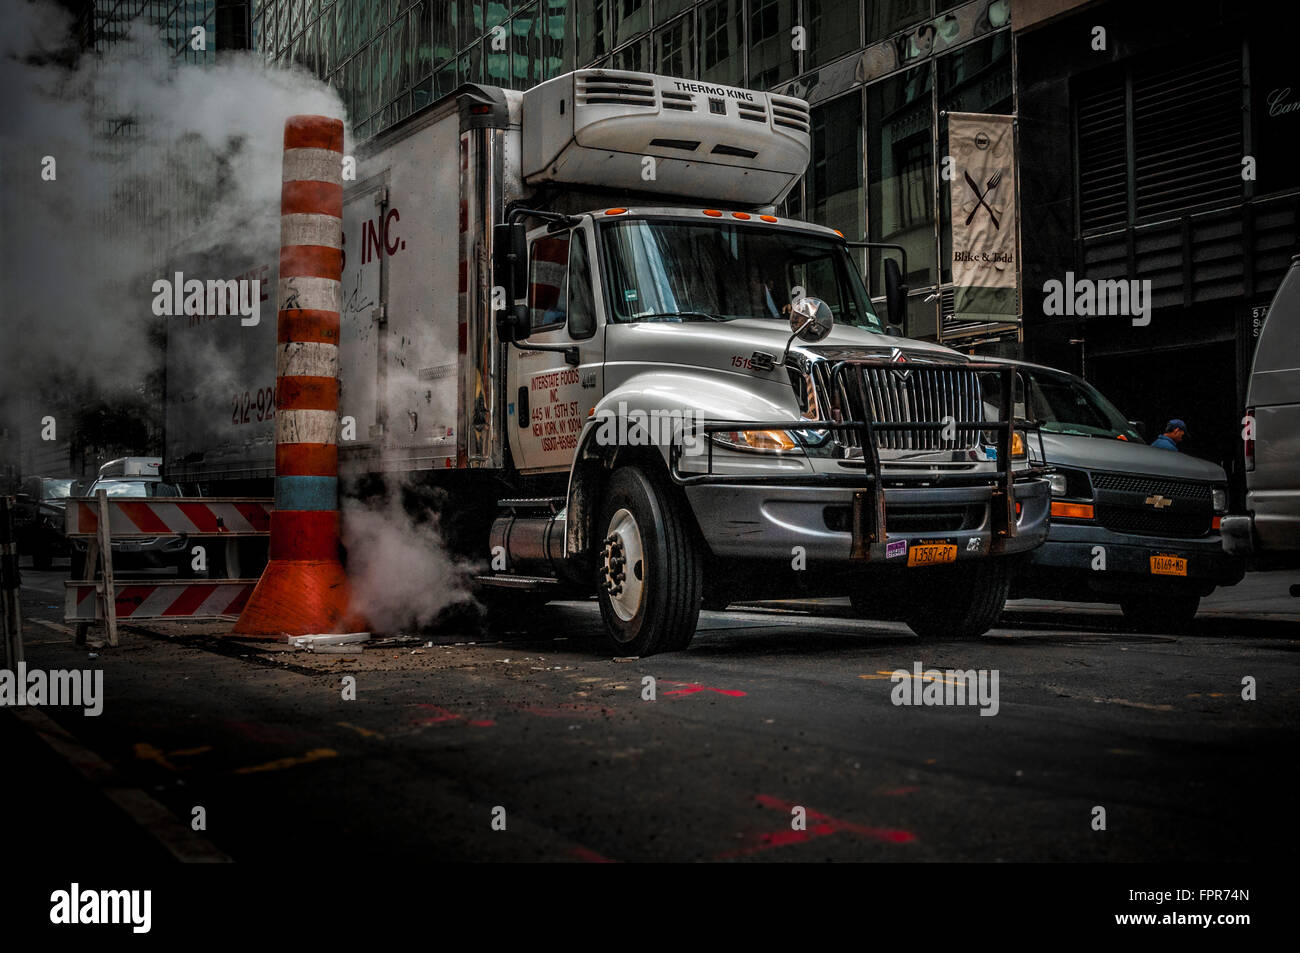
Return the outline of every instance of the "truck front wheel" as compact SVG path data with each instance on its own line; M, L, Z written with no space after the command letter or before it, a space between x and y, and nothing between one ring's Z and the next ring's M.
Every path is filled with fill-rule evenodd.
M625 466L614 472L607 486L599 517L596 562L598 601L609 638L620 655L648 656L657 652L686 649L694 634L700 610L703 582L701 554L681 498L659 473Z
M923 573L926 581L925 595L911 600L904 613L904 621L919 636L926 639L974 640L980 637L996 624L1008 596L1011 577L1010 567L1006 558L986 559L959 566L918 570L918 581Z

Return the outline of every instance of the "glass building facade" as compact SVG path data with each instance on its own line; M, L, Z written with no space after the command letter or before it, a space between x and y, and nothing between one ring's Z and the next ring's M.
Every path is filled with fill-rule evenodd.
M1008 113L1015 111L1009 0L516 0L95 0L91 45L100 50L125 20L143 16L160 27L176 57L203 62L222 49L248 48L272 64L309 71L338 89L359 142L374 136L466 82L479 82L522 90L576 68L597 67L646 71L799 96L812 104L812 163L782 211L839 229L849 238L905 245L912 294L906 331L910 336L937 338L945 308L951 310L947 261L948 183L939 175L946 144L944 110ZM874 253L860 261L875 290L882 287L882 257ZM190 49L191 28L207 25L207 51Z

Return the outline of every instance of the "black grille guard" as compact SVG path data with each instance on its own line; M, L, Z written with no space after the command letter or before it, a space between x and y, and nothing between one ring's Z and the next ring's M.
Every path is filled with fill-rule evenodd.
M1049 466L1028 465L1017 471L1011 461L1012 432L1016 429L1037 434L1040 459L1045 460L1039 422L1013 419L1014 365L972 362L944 368L970 374L997 373L1002 381L997 420L884 422L870 419L870 403L864 404L863 420L847 421L792 419L761 421L716 421L702 424L684 419L679 441L676 435L669 448L670 477L680 486L746 486L765 485L857 488L853 498L854 541L852 559L869 559L869 546L886 540L885 493L888 487L987 487L991 490L990 513L993 552L1017 533L1014 493L1014 484L1041 478L1055 469ZM714 474L714 433L769 430L855 432L862 450L861 471L842 473L723 475ZM993 431L996 435L996 468L972 473L892 473L887 477L882 474L876 434L893 431L933 431L955 426L955 430ZM839 360L830 369L831 384L839 395L845 395L845 375L855 369L901 370L897 361L877 360ZM702 433L705 437L707 466L704 473L683 472L679 465L685 449L684 438ZM804 460L810 461L805 447Z

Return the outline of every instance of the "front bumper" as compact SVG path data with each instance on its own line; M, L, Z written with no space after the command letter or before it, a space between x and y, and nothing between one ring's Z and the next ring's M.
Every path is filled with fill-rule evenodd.
M843 525L846 507L851 522L857 489L840 486L788 486L772 483L754 485L702 483L683 487L705 539L715 555L751 559L791 559L796 547L802 547L808 560L851 563L907 564L909 549L918 543L946 543L956 546L956 561L984 558L992 554L1008 555L1033 550L1047 538L1050 498L1046 480L1034 479L1014 484L1014 501L1021 506L1014 533L996 539L990 510L994 495L990 487L886 487L885 539L855 547L855 528ZM967 509L978 514L959 528L890 530L889 513L907 507L910 520L916 520L919 507L954 510Z
M1245 561L1226 552L1218 532L1192 539L1120 534L1100 526L1057 521L1052 524L1047 542L1033 553L1017 594L1032 595L1039 584L1047 584L1045 591L1058 591L1062 584L1101 594L1151 591L1155 588L1189 587L1207 594L1215 587L1234 585L1244 577ZM1178 556L1186 560L1186 577L1152 573L1151 557L1160 555Z

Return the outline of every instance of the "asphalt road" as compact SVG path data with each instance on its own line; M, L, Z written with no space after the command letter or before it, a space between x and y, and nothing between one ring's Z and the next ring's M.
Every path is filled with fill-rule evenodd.
M119 648L77 648L61 618L62 574L23 570L28 667L103 670L105 710L96 718L69 707L0 711L0 741L23 769L5 785L6 817L20 816L18 849L259 862L365 856L415 860L523 860L1244 861L1274 856L1279 830L1289 824L1299 695L1300 601L1286 595L1294 576L1258 575L1207 600L1195 633L1179 638L1123 632L1115 610L1015 603L1000 627L978 642L919 642L903 625L851 619L846 603L789 603L704 615L688 652L635 660L610 659L594 602L555 604L517 628L485 631L467 620L433 638L390 640L347 655L317 655L223 637L224 623L176 623L124 629ZM895 706L891 671L923 667L998 672L998 713L984 717L977 706ZM1256 701L1241 698L1246 676L1256 680ZM204 809L206 830L191 831L195 807ZM343 699L344 675L355 678L355 700ZM654 678L655 700L644 699L646 677Z

